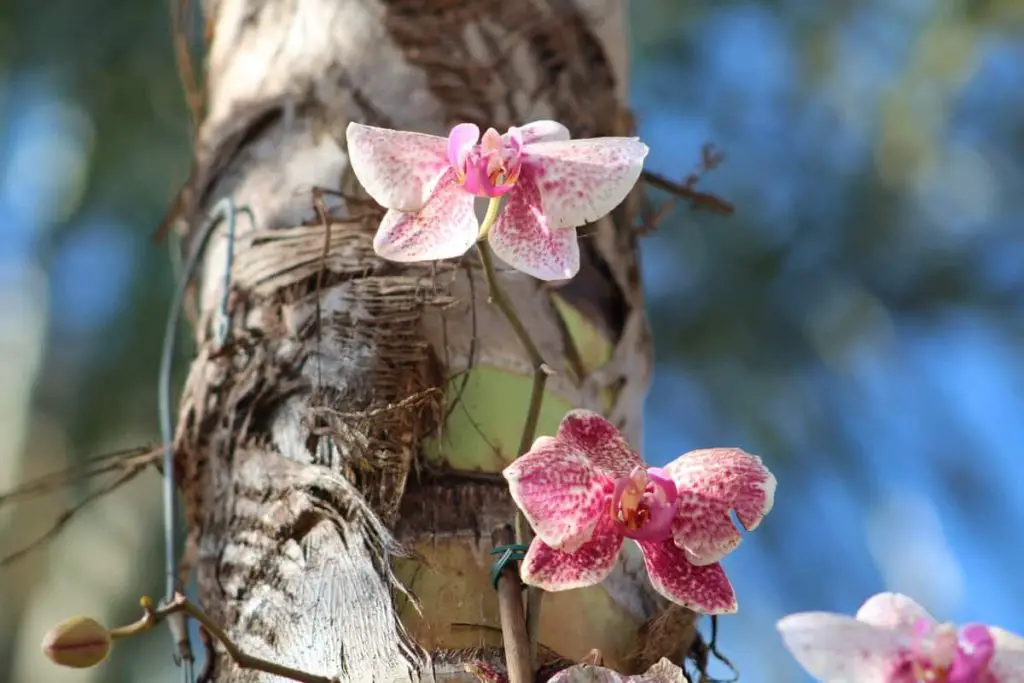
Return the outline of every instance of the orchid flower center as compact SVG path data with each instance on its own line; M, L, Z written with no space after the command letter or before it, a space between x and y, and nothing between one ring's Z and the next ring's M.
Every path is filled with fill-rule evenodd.
M460 183L468 191L477 196L486 197L501 197L513 188L520 174L523 143L522 135L519 129L513 127L503 136L490 127L477 142L475 127L463 124L452 129L448 139L448 159Z
M674 482L659 468L648 468L636 467L628 477L621 477L615 481L610 508L610 516L624 535L636 539L653 541L662 540L670 536L672 523L675 516L678 493Z
M906 666L899 667L891 678L892 683L987 683L992 680L989 670L989 664L994 654L994 642L987 628L978 624L966 625L958 632L952 624L943 624L934 628L924 619L915 626L916 635Z

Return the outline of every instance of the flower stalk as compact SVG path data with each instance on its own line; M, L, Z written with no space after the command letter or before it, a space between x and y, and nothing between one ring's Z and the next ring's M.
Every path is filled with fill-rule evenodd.
M239 648L229 636L196 605L188 600L182 593L177 592L165 603L157 607L148 596L141 598L140 605L143 610L143 615L133 623L107 631L105 635L111 641L121 640L139 635L150 630L175 615L183 614L196 620L207 633L220 643L236 665L241 668L258 671L302 683L339 683L337 678L321 676L278 664L246 653ZM92 665L98 664L103 658L98 658ZM44 643L54 640L48 637ZM63 624L56 629L66 628Z
M533 381L527 413L516 457L528 452L534 441L548 375L552 372L498 281L493 259L488 246L480 241L477 248L490 299L506 318L527 354L533 370ZM533 586L527 588L526 630L530 665L528 681L532 681L537 659L540 613L543 591ZM528 546L533 539L532 529L522 512L517 510L515 521L515 543ZM481 241L487 235L499 213L500 197L494 197L489 202L488 209L480 229ZM517 683L510 664L509 668L510 682ZM519 600L518 586L514 596ZM500 614L505 615L507 609L502 609ZM504 623L502 631L508 631ZM520 583L517 576L514 582Z

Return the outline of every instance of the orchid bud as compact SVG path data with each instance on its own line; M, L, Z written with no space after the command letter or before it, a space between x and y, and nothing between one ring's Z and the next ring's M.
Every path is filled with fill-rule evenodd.
M42 651L50 660L59 665L74 668L88 668L98 665L107 657L111 649L112 641L109 631L95 620L89 617L77 616L68 619L53 627L45 636L42 643Z

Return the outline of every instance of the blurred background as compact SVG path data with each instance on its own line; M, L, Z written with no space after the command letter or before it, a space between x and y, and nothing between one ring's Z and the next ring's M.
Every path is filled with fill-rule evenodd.
M749 683L807 681L780 645L773 623L784 614L811 608L852 612L870 595L885 588L910 593L942 619L989 622L1024 633L1024 582L1020 582L1024 419L1024 4L1017 0L716 0L637 0L631 4L634 57L632 95L651 170L680 179L696 164L706 141L726 152L726 162L699 185L736 203L732 218L675 209L644 244L647 287L656 335L658 370L648 405L647 459L661 464L696 446L737 445L764 456L781 481L775 510L725 563L740 595L740 614L720 620L720 645ZM149 239L189 167L188 117L174 64L166 1L3 0L0 14L0 490L109 450L156 442L155 377L172 273L167 250ZM121 649L99 673L58 670L38 655L39 636L59 618L84 611L109 622L133 619L139 593L160 594L159 477L152 468L72 522L69 532L0 573L0 682L174 680L163 634ZM57 514L97 486L94 481L12 508L0 507L0 547L5 555L46 531Z

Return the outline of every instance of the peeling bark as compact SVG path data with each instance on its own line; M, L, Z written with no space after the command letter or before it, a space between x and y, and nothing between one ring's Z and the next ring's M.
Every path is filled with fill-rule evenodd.
M211 38L208 57L208 105L197 143L193 176L182 194L182 224L195 228L208 208L225 195L253 212L254 228L241 218L232 279L232 334L226 349L213 348L212 319L222 293L225 242L222 228L207 248L197 340L200 346L184 391L176 440L190 538L187 556L197 567L201 604L244 649L290 666L348 681L475 680L468 670L501 666L495 596L488 583L490 534L512 518L513 508L498 473L516 445L497 443L492 454L468 454L483 465L463 472L444 431L461 398L457 378L486 367L526 380L532 369L506 323L488 303L479 264L469 255L459 263L409 266L383 262L372 253L372 236L381 213L364 201L335 202L329 231L315 217L311 195L314 185L361 196L345 162L344 131L349 120L442 135L459 120L499 128L540 118L557 118L578 137L631 134L631 117L624 105L627 67L622 0L205 0ZM555 374L545 400L598 410L615 420L638 448L652 358L631 223L637 198L633 196L611 215L581 231L583 264L579 277L557 289L511 272L500 278ZM693 637L693 614L667 606L649 587L637 553L624 558L604 586L547 596L540 635L548 665L555 668L600 646L609 662L625 671L643 671L665 654L679 661ZM579 346L571 315L586 322L589 338L610 350L596 365ZM216 681L255 681L269 678L236 669L218 652ZM502 408L525 416L526 404Z

